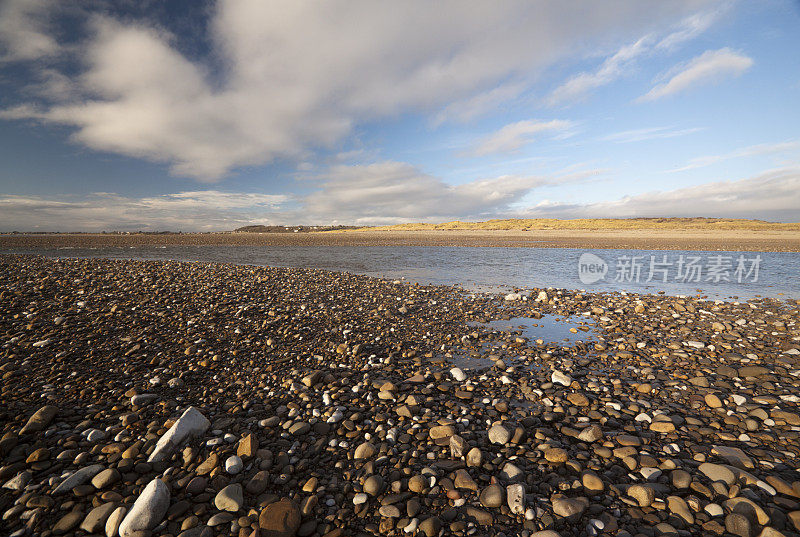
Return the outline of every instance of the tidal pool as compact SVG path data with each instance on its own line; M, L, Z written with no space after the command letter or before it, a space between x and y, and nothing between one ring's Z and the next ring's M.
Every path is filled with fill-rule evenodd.
M527 339L527 343L532 346L554 344L570 348L580 342L587 343L598 340L596 329L589 318L577 315L569 316L546 314L537 319L532 317L516 317L505 320L494 320L486 323L478 322L469 323L472 327L506 332ZM495 358L500 358L508 365L519 365L518 353L509 353L501 348L505 341L487 339L482 341L477 349L449 353L444 357L454 365L465 370L485 369L492 366ZM535 369L542 366L534 362L523 367Z
M566 316L547 314L540 318L524 317L515 317L508 320L496 320L485 323L471 323L476 327L486 327L511 333L519 333L531 343L547 344L560 343L570 346L578 342L588 342L597 340L593 324L584 316Z

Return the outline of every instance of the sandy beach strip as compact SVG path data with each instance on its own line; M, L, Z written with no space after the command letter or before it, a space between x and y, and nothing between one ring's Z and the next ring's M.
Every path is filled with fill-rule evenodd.
M608 249L683 250L800 252L800 231L717 230L542 230L520 231L379 231L366 229L341 232L278 233L197 233L175 234L13 234L0 235L0 248L116 247L169 246L203 246L207 245L226 246L450 246Z

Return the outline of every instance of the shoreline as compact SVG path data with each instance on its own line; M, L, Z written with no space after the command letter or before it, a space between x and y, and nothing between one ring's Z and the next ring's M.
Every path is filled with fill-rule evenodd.
M235 536L270 527L287 535L332 536L363 532L390 535L487 534L547 531L564 537L581 533L595 521L618 536L670 532L721 533L734 524L746 525L751 536L766 528L791 536L800 506L800 474L795 463L800 451L800 300L755 299L737 304L687 297L533 289L527 302L488 294L465 295L459 287L415 285L347 273L206 263L0 256L0 359L4 405L0 412L4 523L7 530L87 527L90 533L122 518L157 488L164 514L154 523L158 535L200 536L207 525ZM478 323L496 319L541 316L582 319L594 339L569 343L540 341ZM162 454L157 441L179 420L193 420L193 434ZM736 507L743 502L762 517Z
M0 234L0 248L30 248L144 246L345 246L442 246L610 249L736 251L800 252L800 231L694 230L548 230L514 231L394 231L350 230L339 232L280 233L209 233L116 235L112 234Z

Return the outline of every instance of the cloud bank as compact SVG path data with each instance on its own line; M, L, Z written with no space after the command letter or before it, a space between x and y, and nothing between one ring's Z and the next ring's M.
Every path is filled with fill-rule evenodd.
M617 200L586 204L571 204L543 202L525 211L517 216L570 218L645 217L713 217L761 219L767 213L771 220L790 222L800 221L800 167L787 167L768 171L753 177L734 181L719 181L667 191L659 191L621 198Z
M136 198L110 193L94 193L88 196L71 196L55 199L42 196L0 196L0 231L129 231L138 230L157 231L162 230L205 231L228 230L259 221L263 216L278 209L289 200L288 196L247 193L232 193L213 190L181 192L167 195Z
M0 231L27 230L65 231L138 230L176 230L193 231L229 230L247 224L352 224L367 225L393 223L412 220L433 222L458 218L486 218L495 213L505 213L521 197L539 188L584 180L595 176L599 170L568 170L552 176L502 176L453 185L425 173L408 163L383 161L367 165L336 165L319 174L304 179L315 190L304 196L273 195L202 190L139 198L126 197L111 193L95 193L88 196L55 199L42 196L0 196Z
M695 217L762 218L766 214L778 221L800 221L800 167L775 169L753 177L732 181L719 181L678 189L650 192L597 203L571 204L546 201L546 187L592 180L602 174L602 170L565 171L559 175L534 177L504 176L452 186L406 163L387 161L362 166L337 166L320 176L308 179L319 184L320 189L304 197L279 196L206 190L140 198L134 198L105 193L97 193L77 199L54 199L41 196L0 196L0 231L41 231L163 230L204 231L229 230L248 224L342 224L375 225L400 223L523 217L574 218L625 217ZM523 209L518 208L518 200L525 195L538 197L544 201Z
M732 159L752 157L774 154L783 154L794 155L800 158L800 140L789 140L784 142L760 144L744 147L725 154L713 155L707 155L693 158L685 166L669 171L674 172L680 172L709 166Z

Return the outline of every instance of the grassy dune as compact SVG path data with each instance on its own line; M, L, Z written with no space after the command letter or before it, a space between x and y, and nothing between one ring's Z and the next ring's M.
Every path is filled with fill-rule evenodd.
M780 223L758 220L703 218L632 218L628 219L573 219L569 220L553 219L495 219L482 222L467 222L455 221L437 224L413 223L365 228L370 230L405 231L438 230L514 230L518 231L533 230L646 230L741 230L800 231L800 223Z

